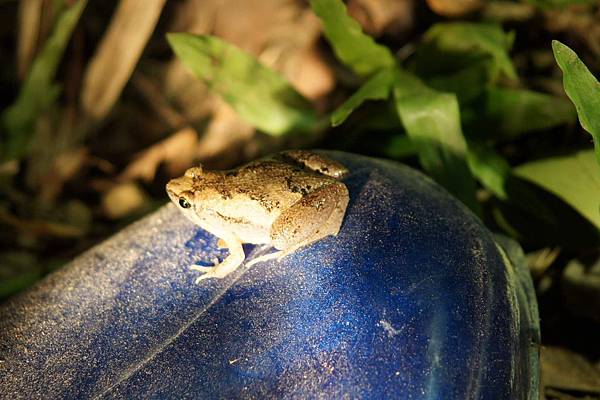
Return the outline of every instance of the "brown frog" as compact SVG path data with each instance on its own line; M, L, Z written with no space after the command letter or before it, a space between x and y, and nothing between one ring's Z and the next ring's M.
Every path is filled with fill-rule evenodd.
M300 248L328 236L338 234L349 199L348 190L340 180L349 171L337 162L310 151L293 150L284 152L250 163L229 171L205 171L200 167L194 167L187 170L183 176L172 180L167 184L166 189L171 199L188 218L207 231L220 238L219 244L229 249L229 256L222 262L209 267L194 265L190 268L205 273L196 279L196 283L208 278L223 278L240 266L245 258L242 243L269 244L279 251L253 259L248 265L274 258L280 259Z

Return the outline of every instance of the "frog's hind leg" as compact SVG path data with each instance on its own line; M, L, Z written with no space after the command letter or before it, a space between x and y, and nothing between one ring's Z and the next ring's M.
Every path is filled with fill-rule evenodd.
M281 259L286 256L303 247L330 235L337 235L341 226L349 198L346 186L341 183L336 182L324 186L306 195L290 208L282 213L275 221L271 229L271 237L274 247L282 251L260 257L256 260L262 261L273 258Z
M342 178L348 173L348 169L336 161L316 153L306 150L290 150L279 153L282 158L290 160L294 163L298 164L313 171L332 177L338 180Z

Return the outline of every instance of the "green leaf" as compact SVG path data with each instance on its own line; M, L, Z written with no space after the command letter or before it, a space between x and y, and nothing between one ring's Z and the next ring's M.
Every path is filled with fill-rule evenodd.
M331 117L331 122L332 126L337 126L344 122L349 115L364 102L368 100L384 100L389 97L393 83L394 72L391 68L386 68L375 74L367 81L344 103L336 110L333 113Z
M453 194L472 210L479 214L479 206L475 197L475 183L466 161L467 151L467 145L462 133L458 103L455 95L451 94L438 92L428 87L411 74L401 70L397 70L394 88L394 94L397 111L408 135L417 146L420 162L424 169L429 175Z
M395 135L391 140L385 148L384 152L387 157L394 159L400 159L417 154L418 150L415 144L410 137L403 135Z
M358 22L348 15L345 4L340 0L311 0L311 6L313 10L322 21L325 35L330 43L338 59L359 75L370 75L383 68L389 67L395 64L394 57L388 48L378 44L369 36L363 33Z
M537 92L522 89L502 88L489 88L486 92L483 104L483 110L475 115L476 119L474 130L485 132L489 137L489 131L493 130L497 136L504 138L516 137L525 133L542 130L575 122L576 114L574 107L568 99Z
M469 142L468 163L473 174L480 182L486 188L498 198L502 200L508 200L508 195L506 189L506 183L511 173L511 168L507 161L491 149L481 144Z
M492 61L488 59L476 60L469 64L457 70L448 70L436 75L423 78L429 86L441 92L455 93L461 105L467 105L473 101L478 99L484 92L491 80L490 75ZM439 62L436 59L433 63Z
M515 176L509 163L501 156L492 149L479 142L470 141L467 160L470 168L473 174L483 186L499 199L514 204L523 210L531 214L536 216L541 220L547 223L552 224L556 222L552 213L538 197L527 182L522 181Z
M73 5L67 8L62 12L57 20L54 30L33 62L31 69L24 83L14 104L5 110L1 117L1 123L7 135L4 141L6 147L0 158L5 160L21 158L27 151L32 137L35 131L35 124L39 115L48 110L57 99L60 91L59 87L54 81L54 77L72 33L88 0L79 0Z
M597 227L600 228L600 165L594 162L594 154L592 150L578 152L568 156L555 157L523 164L513 170L517 175L542 187L562 199L584 216Z
M579 117L580 122L583 128L592 135L596 153L596 159L600 164L600 84L573 50L556 40L552 43L555 58L560 68L563 72L563 82L565 91L575 106Z
M518 79L508 52L512 46L514 35L505 33L499 24L483 23L455 22L457 23L439 23L432 26L424 35L424 42L417 51L415 70L428 75L444 75L451 71L457 71L481 61L489 57L492 61L488 66L490 70L490 79L495 80L498 74L503 74L514 81Z
M186 33L172 33L167 35L168 41L176 54L187 68L198 78L205 82L210 89L223 97L242 118L264 132L274 135L280 135L298 132L312 132L316 127L316 114L309 101L301 95L279 74L263 65L252 56L238 48L216 37L204 35L199 36Z

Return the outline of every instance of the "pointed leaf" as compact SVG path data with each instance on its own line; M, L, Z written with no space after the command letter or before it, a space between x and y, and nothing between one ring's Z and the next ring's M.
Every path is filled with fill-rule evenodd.
M554 40L552 44L554 55L560 68L563 72L563 82L565 91L576 107L580 122L583 128L592 135L596 153L596 158L599 164L600 162L600 84L573 50L558 41Z
M474 115L475 120L469 122L475 126L470 130L482 132L489 136L491 130L498 138L512 138L527 133L572 123L576 120L576 112L571 102L566 98L554 96L547 94L522 89L504 88L488 88L485 94L485 100L482 106L482 110Z
M467 145L462 133L458 103L455 95L446 93L438 92L427 87L419 79L404 71L398 69L395 81L394 94L397 111L409 137L413 140L418 149L420 162L426 172L475 212L479 214L479 205L476 200L475 195L476 186L466 161L467 151Z
M545 205L532 189L529 183L518 179L513 172L511 167L507 160L490 148L481 143L470 141L467 159L471 170L473 174L482 185L500 200L509 202L517 206L521 209L531 214L536 216L541 220L550 224L555 223L555 219L552 213Z
M337 57L346 65L359 75L369 75L380 69L394 65L394 57L388 48L378 44L369 36L363 33L358 22L348 15L346 7L341 0L311 0L311 7L323 22L324 33L331 45Z
M220 95L231 105L242 118L264 132L274 135L279 135L296 132L309 132L315 129L316 115L310 103L291 86L283 76L263 65L251 55L217 37L202 35L198 36L186 33L171 33L166 36L174 51L188 69L199 79L205 82L211 90Z
M374 75L367 81L344 103L337 109L333 113L331 117L331 122L332 126L337 126L344 122L349 115L364 102L370 100L384 100L389 97L393 83L394 73L392 69L384 69Z
M447 75L449 71L458 71L481 62L482 58L489 58L492 62L487 65L490 70L490 79L493 80L500 73L513 80L517 80L517 76L508 52L512 46L514 35L505 32L500 25L489 23L478 23L459 22L455 23L437 23L424 34L424 42L417 51L415 63L415 70L428 75Z
M542 187L564 200L596 226L600 229L600 165L594 162L594 154L592 150L587 150L567 156L554 157L528 163L521 165L514 170L517 175Z

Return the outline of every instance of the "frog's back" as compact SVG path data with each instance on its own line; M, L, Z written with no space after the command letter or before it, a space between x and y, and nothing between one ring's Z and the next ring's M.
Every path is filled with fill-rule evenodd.
M252 162L232 172L237 176L231 181L251 198L267 200L272 203L276 203L280 207L285 208L292 205L305 195L323 186L336 181L335 179L297 165L282 162L278 160L269 159Z

